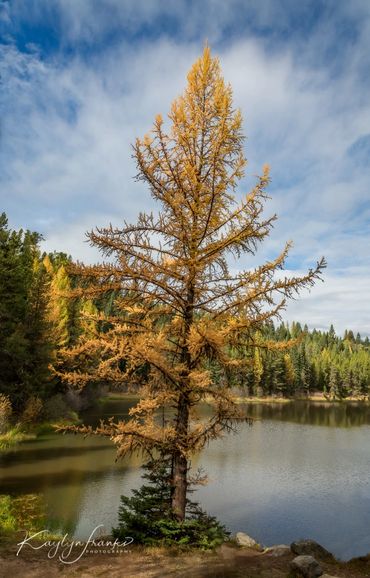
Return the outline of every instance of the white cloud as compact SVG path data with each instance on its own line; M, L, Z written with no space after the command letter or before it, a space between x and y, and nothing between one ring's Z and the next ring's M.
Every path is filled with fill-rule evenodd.
M91 215L88 212L74 221L67 223L65 227L61 230L60 226L54 229L52 221L47 223L50 231L46 239L42 244L43 250L47 252L60 251L72 256L75 261L81 261L89 263L97 262L101 259L98 250L90 246L85 232L90 231L96 227L96 214ZM105 225L114 220L111 215L103 215L101 217L102 221Z
M5 93L1 148L1 192L3 203L13 225L34 228L44 233L48 250L63 250L90 262L98 256L84 242L84 232L95 225L118 224L124 219L133 220L138 211L153 208L153 203L146 188L133 180L136 171L129 144L149 130L157 112L167 113L172 100L183 90L187 71L199 52L204 39L176 41L163 37L157 40L142 39L134 45L119 40L110 48L96 54L88 61L78 56L68 59L57 56L44 61L36 49L29 54L21 53L12 44L4 48L2 62ZM317 55L327 27L322 26L302 49L298 59L295 49L297 45L283 44L274 53L260 37L236 38L218 50L225 77L233 86L236 105L242 108L247 136L246 153L249 160L248 176L242 186L249 186L265 161L270 162L272 171L272 198L267 211L277 211L281 219L256 260L278 252L287 238L295 241L288 266L298 268L311 266L323 253L329 261L325 284L289 307L288 315L317 326L328 326L332 321L340 331L347 327L369 333L369 308L366 299L369 287L369 168L359 167L346 153L358 138L370 132L370 107L360 72L366 59L365 44L368 11L365 3L357 2L358 10L364 10L364 27L351 53L346 55L340 72L333 76L323 64L315 67L313 55ZM107 12L102 18L93 17L90 2L61 2L64 34L81 41L105 35L114 14L131 30L156 18L161 12L158 2L106 2ZM234 17L230 3L209 1L210 17L206 29L216 38ZM260 26L270 23L278 4L264 2L253 14ZM183 37L192 39L199 23L203 8L196 17L190 8L183 30ZM169 4L168 12L179 18L185 12L184 3ZM31 18L38 19L44 3L33 3ZM19 1L14 3L20 12L25 4Z
M310 292L304 291L298 300L290 302L283 317L290 322L300 320L307 323L310 329L316 328L327 331L332 322L338 335L343 335L345 329L352 329L355 333L360 332L363 337L370 336L370 309L367 303L367 297L370 293L369 267L357 267L334 271L327 271L324 275L324 283L318 282Z

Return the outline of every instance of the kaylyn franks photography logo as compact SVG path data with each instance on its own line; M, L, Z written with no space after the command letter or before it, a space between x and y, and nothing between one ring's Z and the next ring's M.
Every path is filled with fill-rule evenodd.
M60 540L48 538L50 532L45 529L32 534L28 532L23 540L17 543L18 549L15 556L20 556L23 550L29 548L33 550L44 550L48 559L56 559L65 564L72 564L79 561L83 556L91 554L121 554L129 552L128 548L133 542L133 537L125 537L124 541L112 540L104 536L98 536L98 532L105 526L102 524L95 527L86 541L69 539L67 532ZM45 535L46 539L42 540Z

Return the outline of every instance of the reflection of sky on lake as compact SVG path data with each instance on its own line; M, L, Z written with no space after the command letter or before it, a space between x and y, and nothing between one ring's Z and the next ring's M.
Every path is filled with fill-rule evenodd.
M239 435L230 435L212 443L191 463L195 469L201 465L209 475L209 485L198 489L197 497L205 509L220 519L233 531L245 531L264 544L287 543L300 538L314 538L343 559L370 552L370 534L368 523L370 516L369 438L370 432L368 407L345 404L325 407L317 404L290 403L281 405L253 405L248 408L248 413L259 418L252 427L241 426ZM108 439L96 437L85 438L68 434L48 436L22 445L1 457L0 492L13 494L42 493L47 504L48 522L50 529L73 533L76 537L87 538L96 526L103 523L107 534L116 523L120 496L140 484L140 458L134 456L115 463L115 448ZM116 401L102 407L102 414L126 413L128 402ZM90 414L85 420L95 421L99 416Z
M206 509L217 516L234 531L240 530L248 533L264 544L288 543L299 538L314 538L336 554L345 557L364 554L370 550L368 523L370 511L370 483L368 468L370 453L368 442L370 431L369 426L356 429L322 428L276 421L272 422L257 422L251 429L243 428L238 444L236 437L227 437L209 446L202 459L202 465L208 472L210 479L209 487L199 489L198 497Z

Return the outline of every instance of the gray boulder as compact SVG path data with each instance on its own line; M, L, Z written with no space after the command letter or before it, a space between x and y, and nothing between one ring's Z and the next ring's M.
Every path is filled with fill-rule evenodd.
M316 560L312 556L304 555L295 557L290 564L291 576L295 578L319 578L323 573L322 569Z
M237 532L235 536L236 543L240 546L252 548L256 549L260 549L259 545L253 538L242 532Z
M327 550L315 541L308 539L293 542L290 547L292 552L298 556L303 555L309 555L314 557L318 560L323 561L333 561L334 559L333 555Z
M289 546L281 544L282 545L276 545L266 548L265 547L264 554L274 557L279 557L287 554L291 551Z

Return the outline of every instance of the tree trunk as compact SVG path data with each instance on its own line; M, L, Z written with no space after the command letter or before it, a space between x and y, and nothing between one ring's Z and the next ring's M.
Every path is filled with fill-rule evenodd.
M187 448L188 444L187 438L189 421L189 413L190 403L188 391L188 376L191 369L191 358L187 343L193 318L194 288L193 284L194 272L190 273L190 280L187 290L187 305L184 317L184 332L182 354L182 362L186 368L183 373L180 388L180 392L177 406L176 425L177 440L180 447ZM175 450L173 457L172 484L172 509L178 521L182 521L185 519L186 507L187 485L187 474L188 468L187 457L179 450Z
M186 503L187 485L187 473L188 467L187 458L179 451L175 451L173 458L173 475L172 482L173 486L172 499L172 509L178 521L184 520L185 516ZM187 435L189 416L189 404L188 395L181 393L178 402L176 428L178 441L181 443L185 441Z
M187 460L181 453L174 455L173 482L172 509L178 521L183 521L185 517L186 505L187 481L187 471L188 467Z

